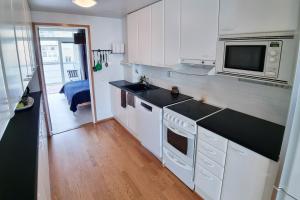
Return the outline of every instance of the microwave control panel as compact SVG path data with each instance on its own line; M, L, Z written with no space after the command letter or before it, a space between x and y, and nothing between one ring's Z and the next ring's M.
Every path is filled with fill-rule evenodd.
M279 69L281 56L282 42L283 41L270 41L267 49L265 73L265 76L272 77L277 77Z

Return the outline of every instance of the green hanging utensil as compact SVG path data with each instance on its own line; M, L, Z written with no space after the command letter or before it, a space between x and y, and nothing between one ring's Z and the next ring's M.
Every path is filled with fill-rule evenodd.
M97 52L97 58L98 58L96 66L95 65L96 71L98 71L102 70L102 64L100 60L101 60L101 54L99 59L99 52Z

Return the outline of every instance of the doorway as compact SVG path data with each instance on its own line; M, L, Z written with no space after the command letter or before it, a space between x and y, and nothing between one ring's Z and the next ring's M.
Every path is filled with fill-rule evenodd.
M48 117L48 126L51 134L57 134L81 127L82 125L96 121L95 117L93 95L92 73L90 71L90 57L89 53L90 45L88 41L89 31L86 27L75 26L69 27L61 26L41 25L34 24L37 41L39 49L41 83L45 101L46 113ZM84 40L78 39L80 35Z

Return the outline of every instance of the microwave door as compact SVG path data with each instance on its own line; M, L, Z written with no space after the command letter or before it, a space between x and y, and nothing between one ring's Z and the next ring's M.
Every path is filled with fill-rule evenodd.
M267 45L258 43L259 44L253 44L238 43L234 44L226 44L225 48L224 63L223 70L226 72L256 76L264 76L266 57L266 55Z

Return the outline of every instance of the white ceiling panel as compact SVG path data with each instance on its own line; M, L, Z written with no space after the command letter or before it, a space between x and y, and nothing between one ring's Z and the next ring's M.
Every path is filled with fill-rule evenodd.
M159 0L97 0L97 4L93 7L89 8L83 8L73 4L71 0L29 0L30 8L34 11L57 12L72 14L87 15L94 16L111 17L120 18L129 13L136 10L153 3Z

